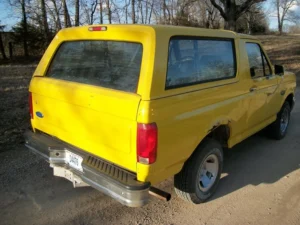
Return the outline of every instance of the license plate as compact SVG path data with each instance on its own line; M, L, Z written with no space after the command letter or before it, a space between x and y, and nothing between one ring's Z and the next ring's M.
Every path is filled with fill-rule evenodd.
M82 166L82 164L83 158L80 156L68 151L66 151L66 163L71 167L82 172L83 171Z

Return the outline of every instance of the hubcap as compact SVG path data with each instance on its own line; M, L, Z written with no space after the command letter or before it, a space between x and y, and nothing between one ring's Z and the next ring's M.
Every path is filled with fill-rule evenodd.
M211 154L206 157L202 163L200 168L200 172L199 187L201 191L205 192L209 190L212 187L216 180L217 175L218 177L219 167L219 162L218 158L215 154Z
M284 109L281 115L280 128L281 134L284 134L288 126L289 120L289 113L287 108L284 108Z

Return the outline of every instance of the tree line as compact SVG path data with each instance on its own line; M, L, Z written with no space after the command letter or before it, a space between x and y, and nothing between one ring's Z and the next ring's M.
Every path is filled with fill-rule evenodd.
M262 5L267 0L6 0L14 10L20 14L21 21L12 28L14 43L21 43L24 51L24 55L28 56L33 49L45 49L58 31L63 28L88 24L110 24L114 23L125 24L157 24L178 25L209 28L214 29L222 28L234 31L253 34L266 32L268 28L268 23ZM297 21L297 16L291 14L291 9L294 5L299 3L299 0L271 0L276 6L279 32L282 33L283 25L285 20L293 18ZM1 42L0 37L0 49L3 57L6 57Z

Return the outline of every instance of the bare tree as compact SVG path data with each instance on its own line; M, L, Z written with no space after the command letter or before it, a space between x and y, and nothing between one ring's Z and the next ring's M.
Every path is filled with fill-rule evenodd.
M264 33L269 30L268 29L268 24L264 8L260 4L254 5L238 19L237 24L237 32L252 34L260 33Z
M220 23L221 17L219 11L213 6L209 0L205 0L205 8L207 16L205 19L207 20L205 22L206 26L204 27L208 28L211 28L216 29L220 28Z
M44 34L46 42L46 46L50 43L51 39L51 35L50 35L48 23L47 18L46 8L45 4L45 0L40 0L41 8L42 17L43 25Z
M144 17L143 8L143 4L141 0L138 0L138 7L140 12L141 18L141 23L144 24Z
M80 5L79 0L75 0L75 26L79 26L79 15Z
M112 22L112 13L111 9L110 0L106 0L106 5L107 9L108 21L110 25Z
M96 1L92 1L91 5L91 9L89 10L91 10L90 17L90 23L88 24L93 24L94 22L94 14L95 14L98 3L98 0L94 0Z
M26 4L25 0L21 0L22 16L22 24L24 32L23 35L23 43L24 55L25 57L29 56L28 49L27 39L28 33L27 17L26 12Z
M56 15L56 19L55 23L56 21L56 26L57 30L60 30L62 28L61 23L60 17L60 13L56 3L56 0L51 0L52 3L54 8L54 11Z
M131 9L132 13L131 11L132 15L131 14L132 17L132 23L135 24L136 22L135 7L135 0L131 0L131 5L132 11Z
M69 14L67 5L66 0L62 0L63 5L64 17L64 21L65 27L71 27L71 23L70 16Z
M103 24L103 2L102 1L104 0L99 0L99 6L100 20L100 24Z
M151 22L152 14L153 13L154 1L152 0L152 2L150 4L150 9L148 19L148 24L152 23Z
M298 4L300 4L300 1L298 0L275 0L276 10L277 12L278 28L279 33L282 34L283 30L283 25L285 20L293 20L294 16L294 15L291 10L292 8Z
M225 22L225 29L236 31L236 23L237 19L253 5L262 2L266 1L264 0L243 0L241 4L237 4L238 1L234 0L221 0L218 2L215 0L210 0L212 5L217 9L218 9L222 17L224 18Z
M2 37L2 33L5 26L4 25L0 25L0 51L2 55L2 57L5 61L7 58L7 56L6 56L3 42Z
M124 4L125 14L125 23L128 24L128 5L129 5L127 1L128 0L125 0L125 6Z

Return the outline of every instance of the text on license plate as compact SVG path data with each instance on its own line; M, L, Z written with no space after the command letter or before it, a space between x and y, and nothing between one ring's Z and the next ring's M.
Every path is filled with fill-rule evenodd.
M68 151L66 151L66 163L71 167L77 170L82 171L83 171L82 166L82 164L83 158L80 156Z

